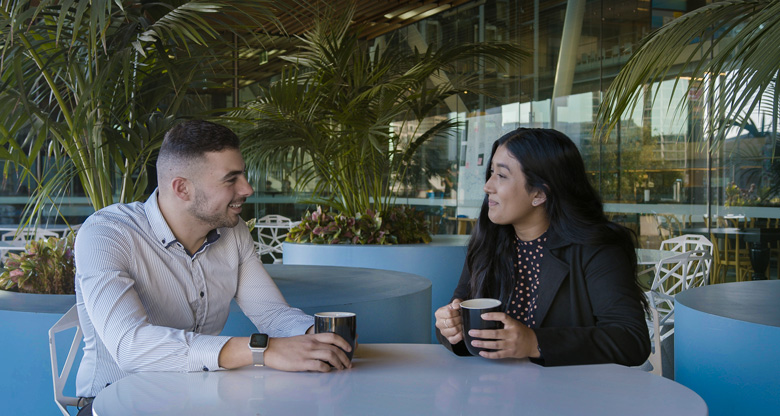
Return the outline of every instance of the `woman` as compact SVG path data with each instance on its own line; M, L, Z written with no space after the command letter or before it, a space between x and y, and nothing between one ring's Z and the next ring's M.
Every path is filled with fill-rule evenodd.
M473 346L496 350L479 354L487 358L529 358L543 365L571 365L596 363L643 364L650 352L650 342L644 317L645 299L636 279L635 235L627 229L607 220L598 194L589 183L580 154L573 142L563 134L554 130L521 128L503 136L494 143L484 186L485 196L476 227L469 243L466 262L451 303L438 309L435 314L438 340L458 355L469 355L464 344L459 307L461 300L484 297L500 298L507 312L484 313L483 318L503 322L503 330L472 330L471 335L483 339L473 341Z

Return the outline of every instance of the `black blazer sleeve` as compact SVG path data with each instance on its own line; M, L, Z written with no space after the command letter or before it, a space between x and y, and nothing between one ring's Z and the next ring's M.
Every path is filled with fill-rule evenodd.
M605 363L614 363L632 366L641 365L647 358L650 352L650 341L643 308L634 282L635 272L622 248L612 245L588 247L574 245L564 249L567 253L557 259L567 264L568 274L561 281L550 306L539 328L535 329L544 365L571 365Z

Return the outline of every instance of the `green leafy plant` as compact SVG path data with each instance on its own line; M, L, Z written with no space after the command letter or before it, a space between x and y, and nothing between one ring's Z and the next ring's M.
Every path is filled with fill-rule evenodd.
M249 172L262 172L270 166L283 166L291 171L297 179L295 186L299 192L312 190L311 200L341 212L345 218L359 218L369 212L384 213L395 201L395 190L401 188L414 155L424 143L434 137L449 134L458 123L441 109L448 100L457 100L459 94L466 92L482 92L482 81L476 73L460 73L457 64L465 61L503 66L518 62L527 55L518 45L510 43L466 43L448 42L441 46L427 46L421 36L414 48L401 47L396 39L371 47L360 38L360 29L350 26L356 7L352 4L347 7L340 7L316 20L315 27L303 35L301 49L284 58L290 63L269 87L261 90L258 98L235 116L253 123L237 127L243 140L244 153ZM409 42L414 44L415 27L409 28Z
M400 244L429 243L431 239L424 213L405 206L395 206L388 209L388 214L384 219L374 211L370 210L363 214L352 216L330 212L319 207L313 212L307 212L300 223L287 234L286 241L298 243L333 244Z
M279 25L274 13L295 6L298 2L199 0L164 2L133 0L62 1L58 0L22 1L4 1L0 15L0 158L16 166L34 191L25 215L33 219L44 205L56 206L60 197L67 195L74 180L79 182L95 210L117 202L132 202L143 198L149 181L148 169L166 131L182 118L193 117L207 118L212 110L209 93L215 90L227 90L232 82L233 53L239 45L258 47L263 28ZM41 161L48 161L41 175L35 165Z
M391 239L395 237L395 243L402 244L429 243L432 239L429 230L429 224L425 217L425 212L403 205L395 205L386 211L384 218L388 228L387 229Z
M49 238L29 241L26 245L26 251L22 253L9 253L5 263L5 270L0 276L0 287L6 290L14 290L27 293L50 294L75 294L75 273L73 247L75 234L71 232L64 238L49 237Z

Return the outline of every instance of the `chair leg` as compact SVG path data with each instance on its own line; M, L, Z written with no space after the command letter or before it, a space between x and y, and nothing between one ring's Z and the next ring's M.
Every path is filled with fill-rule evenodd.
M648 359L653 368L650 372L663 377L662 360L662 347L660 335L660 328L659 324L660 320L657 309L651 307L650 311L653 319L653 338L652 343L654 349Z

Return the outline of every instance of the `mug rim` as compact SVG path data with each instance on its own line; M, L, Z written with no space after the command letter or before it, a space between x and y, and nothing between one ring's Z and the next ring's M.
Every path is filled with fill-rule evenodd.
M357 316L354 312L319 312L314 314L315 317L328 318L345 318Z
M461 308L470 309L485 309L490 308L497 307L501 305L501 301L497 299L491 298L474 298L476 299L471 299L464 301L460 303ZM468 303L479 303L480 306L469 305Z

